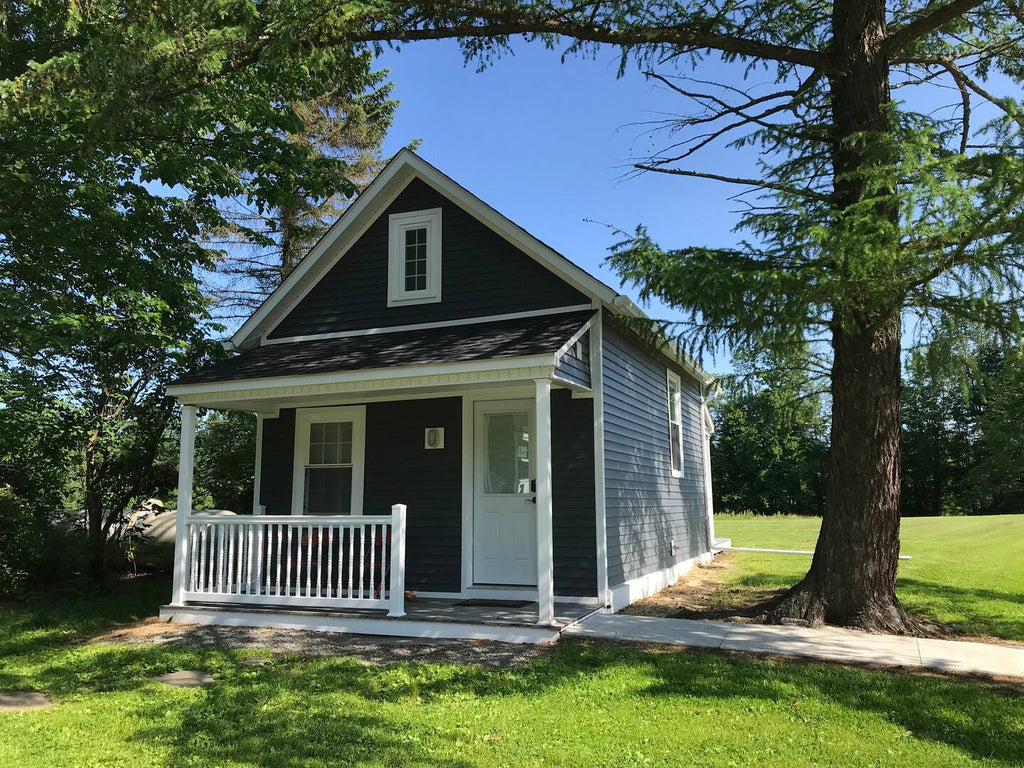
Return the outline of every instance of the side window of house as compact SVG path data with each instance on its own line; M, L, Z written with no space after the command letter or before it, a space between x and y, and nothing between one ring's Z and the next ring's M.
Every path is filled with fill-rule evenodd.
M669 370L668 375L668 403L670 447L671 455L671 466L673 475L680 478L683 474L682 433L682 418L681 381L678 375Z
M441 208L396 214L389 216L388 306L395 306L440 302L441 298Z

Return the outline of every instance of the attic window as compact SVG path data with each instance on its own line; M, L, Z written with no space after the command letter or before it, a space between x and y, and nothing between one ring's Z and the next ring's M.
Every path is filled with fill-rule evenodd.
M441 208L406 213L392 214L389 218L389 249L388 306L439 302L441 298Z

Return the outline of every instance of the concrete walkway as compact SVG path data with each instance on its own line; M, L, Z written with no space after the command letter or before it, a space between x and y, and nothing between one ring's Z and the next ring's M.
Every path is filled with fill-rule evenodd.
M894 667L922 668L931 670L992 676L1024 677L1024 647L883 635L829 627L818 629L621 615L594 614L564 631L566 635L755 653L802 657L841 662L868 663Z

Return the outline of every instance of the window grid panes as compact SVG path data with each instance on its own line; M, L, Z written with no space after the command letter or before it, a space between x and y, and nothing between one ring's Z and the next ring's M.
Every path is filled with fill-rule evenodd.
M317 515L351 515L351 505L353 466L353 424L349 422L315 422L310 424L309 443L309 457L305 469L304 514Z
M409 292L426 290L427 286L427 227L405 229L405 264L404 277L405 291Z

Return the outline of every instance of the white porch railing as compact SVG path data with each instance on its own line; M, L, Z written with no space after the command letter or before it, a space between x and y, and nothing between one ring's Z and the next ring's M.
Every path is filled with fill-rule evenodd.
M187 571L184 580L185 601L311 607L346 607L388 609L388 616L404 616L406 506L396 504L388 516L243 516L227 517L193 514L187 518Z

